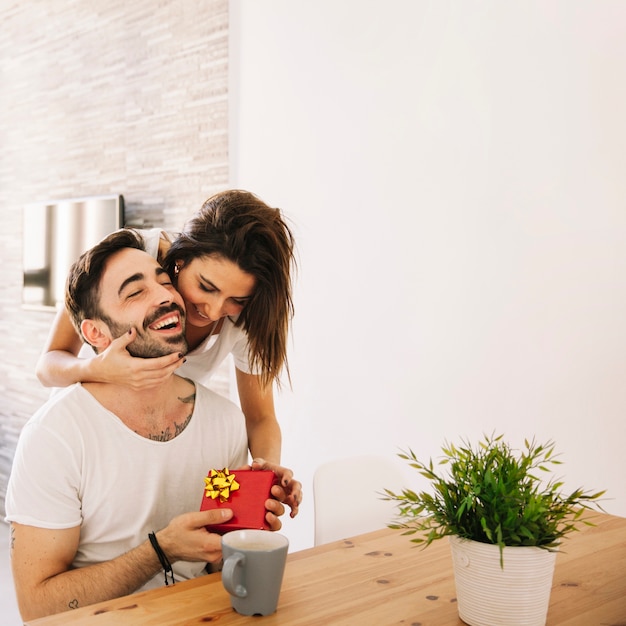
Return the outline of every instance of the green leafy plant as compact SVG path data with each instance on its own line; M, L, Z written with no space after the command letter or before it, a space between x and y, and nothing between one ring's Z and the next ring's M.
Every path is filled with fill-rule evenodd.
M567 495L562 494L563 482L555 478L545 481L540 478L540 472L551 472L552 467L561 463L554 453L555 445L552 441L542 444L526 440L524 450L516 453L503 439L503 435L485 435L476 447L464 440L457 446L446 442L442 448L444 458L437 464L448 469L444 474L430 459L427 464L419 460L411 449L398 455L430 482L432 493L404 489L399 494L385 488L383 499L395 501L398 507L398 519L387 526L404 530L407 535L420 534L410 541L426 546L448 534L500 546L501 564L504 546L535 546L547 549L555 549L565 535L577 529L580 523L594 525L583 514L593 507L603 510L596 502L606 491L591 493L578 489Z

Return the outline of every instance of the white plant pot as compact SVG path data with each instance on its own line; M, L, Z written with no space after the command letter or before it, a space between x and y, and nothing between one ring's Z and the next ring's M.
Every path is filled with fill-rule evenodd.
M538 547L504 547L503 568L500 563L500 552L498 546L450 536L459 616L462 621L471 626L545 626L552 584L556 553Z

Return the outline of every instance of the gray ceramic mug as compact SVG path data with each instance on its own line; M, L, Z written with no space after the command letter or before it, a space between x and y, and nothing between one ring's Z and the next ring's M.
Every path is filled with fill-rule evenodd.
M222 536L222 552L224 561L222 571L222 582L231 597L231 605L237 613L244 615L268 615L276 612L283 577L289 542L285 536L271 531L246 529L229 532Z

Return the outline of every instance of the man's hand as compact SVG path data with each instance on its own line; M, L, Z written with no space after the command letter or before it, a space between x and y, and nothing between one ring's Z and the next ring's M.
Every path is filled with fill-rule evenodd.
M182 514L174 518L167 527L156 533L157 539L161 548L167 556L171 563L180 560L195 562L217 563L222 559L221 545L221 536L211 532L205 527L223 523L231 519L233 515L232 510L223 508Z

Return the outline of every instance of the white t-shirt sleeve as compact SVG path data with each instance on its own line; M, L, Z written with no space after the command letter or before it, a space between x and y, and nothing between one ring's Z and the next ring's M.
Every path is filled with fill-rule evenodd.
M64 529L79 526L82 520L79 496L80 480L80 473L76 456L76 448L67 437L35 421L25 426L19 439L6 498L6 520L22 524L51 529ZM65 460L60 464L59 459Z

